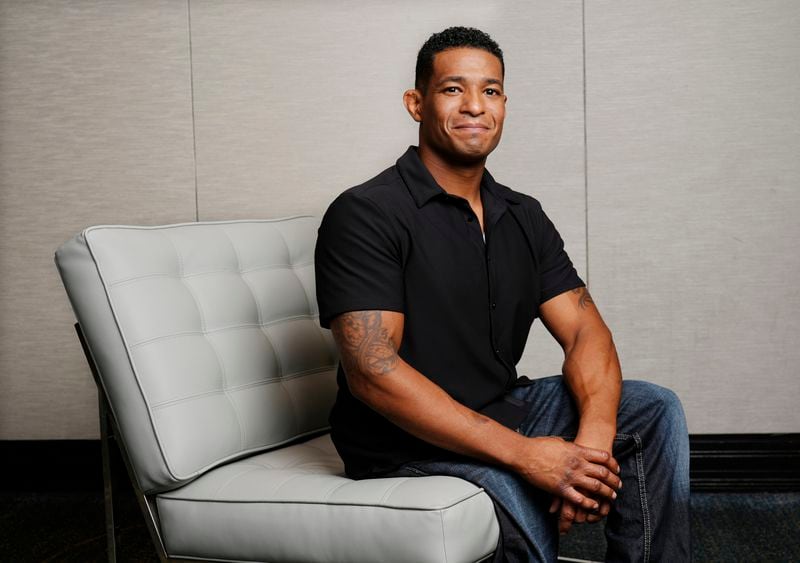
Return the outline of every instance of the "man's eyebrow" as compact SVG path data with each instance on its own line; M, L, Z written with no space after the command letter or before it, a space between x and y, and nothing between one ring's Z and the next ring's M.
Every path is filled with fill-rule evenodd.
M461 83L465 82L465 81L464 77L456 75L452 75L454 76L448 76L444 77L439 81L436 84L436 86L439 86L447 82L456 82Z
M443 78L435 84L436 87L440 86L445 83L450 82L464 83L466 81L465 77L457 75L449 76ZM502 80L496 78L490 77L484 77L481 81L485 84L496 84L502 86Z

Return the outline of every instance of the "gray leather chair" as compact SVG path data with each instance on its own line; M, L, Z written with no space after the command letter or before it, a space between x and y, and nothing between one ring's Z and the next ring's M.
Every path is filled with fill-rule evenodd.
M105 468L110 559L114 557L113 513L108 466L108 444L112 436L119 445L161 560L196 559L220 561L475 562L492 556L499 532L492 502L480 488L458 478L439 476L354 481L348 478L328 435L328 416L335 394L336 350L330 333L318 327L313 270L313 252L318 221L308 216L281 220L208 222L151 227L90 226L56 250L55 260L78 322L76 326L98 386Z

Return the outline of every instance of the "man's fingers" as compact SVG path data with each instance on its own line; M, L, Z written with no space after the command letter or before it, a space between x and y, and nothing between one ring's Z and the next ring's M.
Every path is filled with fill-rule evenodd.
M573 487L572 486L568 486L561 489L561 493L565 501L564 505L571 503L576 506L592 511L599 510L599 503L593 499L582 494ZM562 504L562 515L565 507Z
M567 520L571 521L575 518L577 511L576 507L569 502L563 502L561 508L559 518L563 520Z
M579 488L593 496L600 496L611 500L615 500L617 496L616 492L611 488L596 479L589 477L582 477L575 480L574 485L575 487Z
M549 513L554 513L559 510L560 506L561 508L562 501L561 497L555 496L554 496L553 500L549 509Z
M600 521L610 513L611 503L607 501L601 501L599 510L593 513L588 513L586 517L586 522L591 523L595 523Z
M591 513L586 515L586 522L591 523L596 523L602 520L602 516L598 514L593 514Z
M605 451L587 447L579 446L582 450L584 457L589 461L596 464L605 466L614 473L619 474L620 470L620 466L613 456Z
M597 479L613 489L616 490L620 489L622 484L620 477L605 466L594 464L590 464L586 471L586 475Z
M578 510L573 504L568 501L564 501L561 506L558 523L560 535L566 534L571 528L574 519Z
M610 511L610 503L606 501L601 501L599 510L593 512L573 505L568 501L564 500L561 504L562 506L559 518L559 532L564 535L570 530L574 523L596 523L601 521Z
M563 535L564 535L568 533L572 526L572 520L560 519L559 520L559 533Z

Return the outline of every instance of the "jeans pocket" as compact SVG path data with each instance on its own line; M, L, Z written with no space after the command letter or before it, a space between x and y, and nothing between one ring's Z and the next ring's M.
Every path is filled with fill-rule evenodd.
M408 477L429 476L430 474L421 469L417 467L405 464L400 467L394 470L389 472L382 475L384 477Z
M410 465L405 465L403 468L407 470L420 476L429 476L430 474L422 470L417 467Z

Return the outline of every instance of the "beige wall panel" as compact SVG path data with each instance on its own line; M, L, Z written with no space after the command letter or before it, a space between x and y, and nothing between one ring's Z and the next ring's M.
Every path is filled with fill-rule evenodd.
M663 2L586 2L589 252L592 291L615 334L627 377L643 378L673 387L683 399L692 433L800 432L798 369L800 362L800 285L800 257L795 246L800 238L800 121L798 57L800 50L800 5L796 2Z
M72 326L73 316L53 263L55 247L87 225L102 223L152 224L194 220L195 206L187 4L183 2L118 2L2 2L0 8L0 272L0 439L87 438L97 437L96 400L93 383Z
M300 213L321 214L338 192L368 179L392 164L409 144L416 144L416 126L402 107L402 92L413 85L416 52L429 35L451 25L470 25L484 29L496 39L505 52L509 101L504 140L488 163L497 180L540 198L563 234L572 257L582 275L585 271L585 235L581 2L353 2L216 2L191 0L192 48L196 126L199 215L202 220L282 216ZM537 376L560 371L560 350L539 325L537 338L521 363L519 372Z

